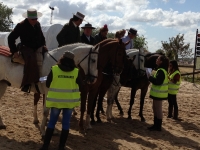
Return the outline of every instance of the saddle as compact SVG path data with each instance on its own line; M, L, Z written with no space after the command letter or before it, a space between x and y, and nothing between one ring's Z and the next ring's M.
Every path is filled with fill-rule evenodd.
M7 57L12 57L11 60L11 62L18 63L24 65L25 63L23 58L21 54L22 53L19 53L19 57L15 58L17 57L13 57L11 52L10 51L9 47L0 45L0 54Z

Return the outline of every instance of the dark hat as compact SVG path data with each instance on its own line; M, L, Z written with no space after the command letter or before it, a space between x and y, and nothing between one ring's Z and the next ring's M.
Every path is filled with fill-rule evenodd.
M95 27L92 27L92 24L88 23L86 24L84 25L86 26L81 27L82 29L89 28L95 29Z
M79 18L80 19L84 20L85 15L81 14L83 13L77 12L76 14L72 14L75 16Z
M63 55L63 57L66 57L70 59L74 59L74 53L69 51L65 51Z
M130 33L134 35L138 35L137 32L137 30L133 28L128 29L130 30L127 29L128 33Z

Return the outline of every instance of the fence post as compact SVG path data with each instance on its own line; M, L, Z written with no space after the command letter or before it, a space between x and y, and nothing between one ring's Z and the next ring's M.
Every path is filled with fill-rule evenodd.
M195 46L194 59L193 72L192 84L193 82L194 84L194 74L196 67L196 54L197 44L198 30L198 28L196 32Z

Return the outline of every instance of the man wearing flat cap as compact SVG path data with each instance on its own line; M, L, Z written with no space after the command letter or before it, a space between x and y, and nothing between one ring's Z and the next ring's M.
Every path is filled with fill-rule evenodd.
M84 31L83 32L81 36L81 42L84 43L91 45L94 45L94 39L95 41L94 37L91 36L92 32L93 31L91 30L96 28L92 27L92 25L88 23L89 24L85 24L85 26L81 27Z
M75 13L77 14L73 14L73 19L72 17L69 21L69 23L65 24L61 30L58 34L57 37L56 37L59 44L58 46L60 47L68 44L71 44L80 42L80 32L79 25L83 23L82 22L84 19L85 15L84 15L79 12Z
M133 49L134 46L133 39L137 37L135 36L139 35L137 34L137 30L133 28L128 29L130 30L126 30L128 31L128 35L122 38L122 42L126 43L126 42L130 41L129 44L126 45L126 50L131 49Z
M36 20L43 15L41 14L43 13L37 12L37 10L33 8L29 8L22 16L26 19L21 22L17 24L13 31L9 34L8 39L8 44L11 52L15 58L19 57L19 52L17 51L21 52L25 62L24 69L24 74L23 79L21 84L22 90L22 91L27 92L28 92L32 83L36 83L39 82L40 74L41 76L41 71L43 60L42 52L45 48L47 50L45 46L45 38L41 29L40 23ZM18 49L16 45L16 40L19 36L21 41L21 45L20 50L18 50Z

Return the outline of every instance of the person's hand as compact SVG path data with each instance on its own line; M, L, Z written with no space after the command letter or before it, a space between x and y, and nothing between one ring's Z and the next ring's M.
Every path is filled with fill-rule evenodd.
M14 58L18 58L19 57L19 53L17 52L15 52L13 56Z

